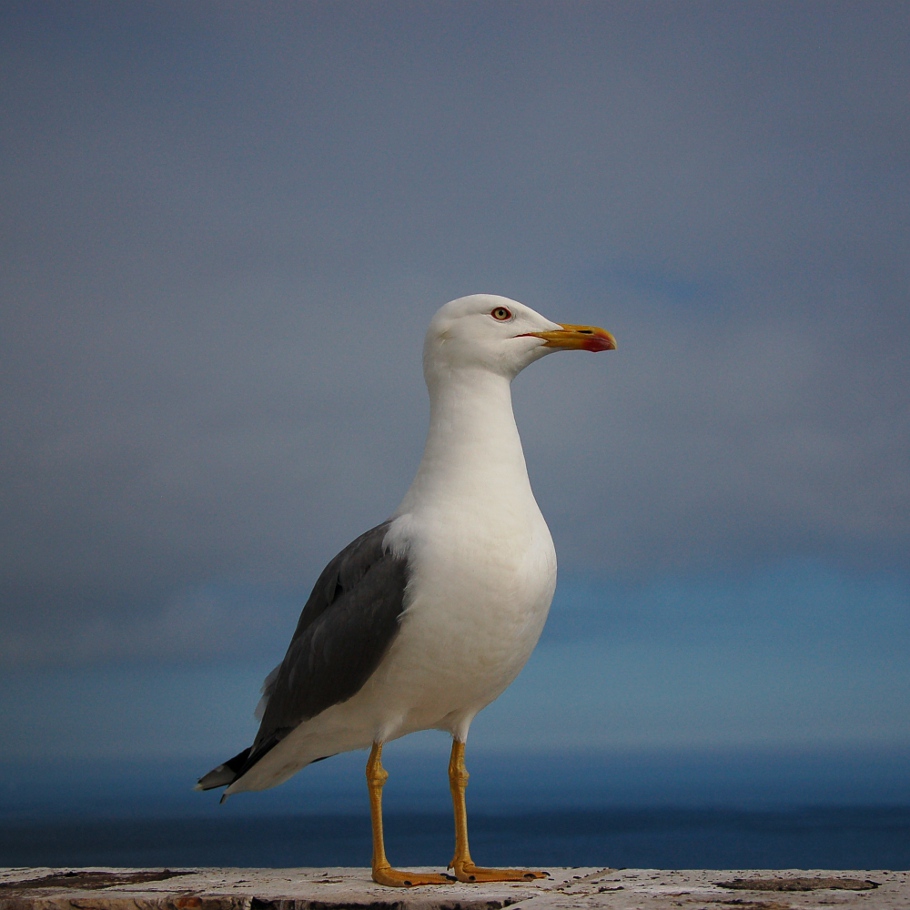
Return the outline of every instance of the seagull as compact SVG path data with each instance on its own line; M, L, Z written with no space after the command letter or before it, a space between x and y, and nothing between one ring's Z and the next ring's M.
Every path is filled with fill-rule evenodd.
M382 819L382 790L388 776L381 763L383 744L419 730L440 729L453 737L448 774L455 819L455 854L448 868L459 882L521 881L544 877L546 873L524 869L490 869L476 866L470 856L467 827L465 745L472 719L510 685L527 661L541 634L555 589L557 564L552 538L532 492L512 407L511 382L527 365L556 350L607 351L617 347L612 334L598 327L555 323L517 301L495 295L472 295L446 303L432 318L424 345L423 367L430 400L430 423L424 453L412 484L392 517L350 542L324 569L305 605L282 663L267 677L257 714L262 722L252 745L199 779L197 790L227 787L223 795L273 788L310 763L350 750L370 748L366 769L372 824L372 878L379 884L398 887L450 883L452 875L403 871L392 867L385 854Z

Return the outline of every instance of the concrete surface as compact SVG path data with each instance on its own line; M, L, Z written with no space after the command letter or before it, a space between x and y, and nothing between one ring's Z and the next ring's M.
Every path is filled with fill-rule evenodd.
M186 870L119 869L0 869L0 910L259 910L384 910L501 910L506 907L539 910L597 907L627 910L784 910L858 908L873 910L910 909L910 872L789 870L662 871L651 869L578 869L550 869L550 879L525 884L463 885L457 883L407 889L385 888L372 883L368 869L208 869Z
M551 869L549 879L530 883L474 885L453 884L402 889L385 888L371 883L369 870L357 868L152 870L23 868L0 870L0 910L249 910L448 910L473 910L595 908L658 910L706 908L710 910L838 910L842 908L910 910L910 872L789 870L781 871L738 870L704 871L615 870L604 868Z

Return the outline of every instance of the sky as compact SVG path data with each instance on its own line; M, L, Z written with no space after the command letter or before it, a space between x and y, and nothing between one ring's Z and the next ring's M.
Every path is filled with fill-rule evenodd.
M324 563L352 538L394 511L420 459L428 411L420 364L422 337L438 305L478 291L517 298L556 321L600 324L617 336L618 350L604 355L562 354L532 366L514 382L515 408L533 486L556 543L561 575L548 627L524 674L473 726L469 754L691 754L700 750L910 754L910 360L905 353L910 322L910 20L904 3L453 2L339 3L6 3L0 27L0 729L0 754L18 762L192 760L201 774L251 741L259 682L282 656L301 606ZM418 736L401 754L443 749Z

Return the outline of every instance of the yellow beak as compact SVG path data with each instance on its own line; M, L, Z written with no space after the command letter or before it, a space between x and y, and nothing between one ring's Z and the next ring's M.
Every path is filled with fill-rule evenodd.
M547 346L571 350L578 349L596 352L617 349L616 341L612 334L601 328L594 326L566 324L561 324L560 329L548 331L527 333L529 335L543 339Z

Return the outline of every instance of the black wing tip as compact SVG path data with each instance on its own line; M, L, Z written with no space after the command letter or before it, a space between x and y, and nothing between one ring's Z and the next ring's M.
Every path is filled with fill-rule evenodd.
M218 766L199 779L194 789L198 791L205 791L229 785L238 779L242 770L244 770L252 747L248 747L226 762Z

